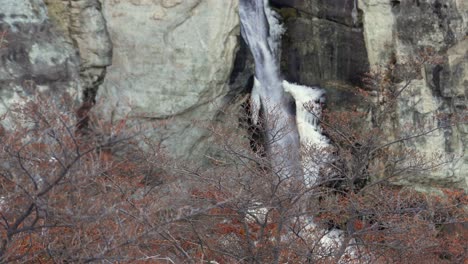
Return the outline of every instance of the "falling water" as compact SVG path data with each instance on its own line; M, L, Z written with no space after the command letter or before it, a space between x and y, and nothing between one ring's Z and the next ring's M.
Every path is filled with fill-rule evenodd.
M250 49L255 61L255 80L251 95L252 111L252 119L256 124L259 120L259 111L263 112L267 119L266 124L267 139L271 140L272 135L278 132L278 122L280 127L287 126L291 128L290 133L270 145L270 153L274 169L282 169L278 167L283 159L300 160L300 147L305 148L312 146L319 152L329 146L329 141L322 133L319 123L324 99L324 91L320 89L289 83L281 78L279 67L280 45L281 36L284 31L275 14L268 6L268 0L240 0L241 34ZM343 242L343 231L336 229L324 230L314 223L313 219L302 215L299 220L307 223L304 229L307 234L324 233L319 240L321 245L331 250L338 250ZM317 181L322 163L329 161L330 157L322 153L315 155L303 155L301 173L303 172L306 185L314 186ZM289 93L296 101L296 111L295 122L291 125L290 120L295 120L288 110L285 92ZM269 122L268 115L273 112L277 113L276 122ZM274 154L286 155L282 160ZM289 162L290 167L301 165ZM290 148L290 152L285 151L286 146ZM321 159L316 159L315 156L321 156Z
M326 162L330 162L331 158L327 153L327 147L329 147L329 140L323 134L319 122L322 112L322 105L325 99L325 94L324 90L314 87L303 86L283 81L284 90L292 95L295 100L296 106L296 122L300 139L300 144L303 151L302 162L305 183L309 186L315 185L319 176L320 170ZM314 155L311 155L310 151L315 151Z
M253 120L258 122L258 114L260 110L265 114L265 128L268 145L268 150L271 160L273 168L277 171L282 171L283 177L289 177L293 175L299 175L298 171L300 168L299 142L296 128L283 90L279 67L279 54L280 38L283 30L273 10L268 7L267 0L240 0L241 34L252 52L255 62L255 82L252 92L252 98Z
M277 18L277 14L268 6L268 0L240 0L241 34L251 51L255 61L255 79L251 97L252 119L257 124L260 110L269 114L274 113L275 122L267 120L266 124L267 139L273 141L270 146L270 153L273 158L273 164L279 170L286 159L296 161L300 160L300 145L305 146L313 144L319 147L324 147L328 145L328 140L321 133L317 118L321 113L321 103L317 104L314 108L315 113L311 114L303 105L309 101L313 103L324 99L324 93L321 89L291 84L285 81L281 77L279 66L280 48L280 40L284 30ZM315 183L319 173L320 165L306 157L302 158L302 168L307 185ZM291 114L288 107L285 92L291 94L296 101L296 118ZM289 133L277 141L271 139L282 127L287 127ZM289 162L287 166L301 166L300 164Z
M353 3L353 8L351 13L352 19L354 25L357 26L358 22L358 16L357 1L359 0L354 0Z

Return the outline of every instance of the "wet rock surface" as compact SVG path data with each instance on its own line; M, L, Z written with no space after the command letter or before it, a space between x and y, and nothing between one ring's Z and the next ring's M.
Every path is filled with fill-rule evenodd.
M319 86L327 90L329 104L339 108L348 104L354 99L350 90L355 85L359 85L363 76L369 69L362 22L362 12L354 5L355 1L298 1L294 2L280 1L272 1L273 5L279 7L278 11L284 19L284 25L287 29L283 39L282 48L282 72L288 81L310 86Z
M164 121L166 125L155 129L154 133L164 139L168 152L178 157L193 159L200 158L209 146L209 137L206 131L195 126L193 120L213 121L220 118L220 113L229 103L238 104L238 95L250 92L254 69L252 57L239 36L238 4L236 0L128 0L4 0L0 9L0 113L4 113L12 103L20 101L38 89L52 95L66 92L75 95L76 100L103 101L103 113L112 113L112 119L129 114L143 122ZM318 85L327 91L328 106L334 109L342 109L359 102L352 96L364 73L374 66L387 64L390 59L397 63L429 47L442 57L442 63L421 68L421 78L413 83L409 90L409 95L401 99L393 126L401 126L408 123L419 125L424 118L436 115L466 115L468 88L468 4L462 0L429 0L407 1L377 0L270 0L271 5L279 12L286 29L282 43L281 72L288 81L310 86ZM458 157L451 165L441 170L412 180L407 184L414 184L466 188L468 162L466 154L468 128L466 124L459 124L410 143L417 149L425 152L440 151Z

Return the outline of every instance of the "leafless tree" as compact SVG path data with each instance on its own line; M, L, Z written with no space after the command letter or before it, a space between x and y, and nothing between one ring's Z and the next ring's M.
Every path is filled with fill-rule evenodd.
M194 123L211 132L211 148L206 154L207 165L173 159L164 153L159 140L148 136L151 129L128 117L118 121L106 121L91 111L89 106L76 107L60 100L47 98L39 94L27 103L15 105L3 119L9 124L0 133L0 262L69 263L112 262L155 263L419 263L425 258L432 258L435 263L461 263L466 252L466 232L461 232L466 216L467 195L462 191L446 189L444 197L432 196L389 184L393 179L439 167L447 160L426 156L401 144L415 137L421 137L442 126L411 128L399 138L389 140L384 128L395 109L395 100L404 94L410 79L398 87L391 75L396 65L374 73L367 81L373 85L359 91L368 106L343 112L324 113L320 119L322 127L333 144L326 148L309 145L302 149L303 159L310 158L321 165L321 177L315 185L304 182L298 175L302 168L291 168L290 153L287 146L274 152L264 150L273 142L262 141L262 117L257 125L249 121L249 116L232 115L232 111L221 112L223 122ZM291 130L281 126L269 140L278 140ZM462 117L443 125L467 122ZM270 155L277 155L273 167ZM275 113L266 117L274 121Z

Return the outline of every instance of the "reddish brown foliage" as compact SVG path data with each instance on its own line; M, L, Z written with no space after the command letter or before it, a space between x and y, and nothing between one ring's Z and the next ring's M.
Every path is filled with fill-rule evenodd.
M409 189L388 185L395 178L439 167L441 160L432 160L409 148L393 146L405 141L405 136L389 142L383 126L391 114L396 98L403 91L393 86L391 73L397 68L391 67L367 80L375 87L357 90L369 108L352 107L350 111L325 112L321 121L326 132L334 145L328 149L311 148L310 155L334 155L336 159L324 162L323 176L318 186L307 186L294 175L288 177L274 169L265 153L251 149L253 140L237 122L238 117L219 126L210 124L205 127L213 133L213 150L209 157L213 166L205 167L169 159L161 150L161 144L146 137L147 131L128 118L115 123L96 118L84 104L77 113L63 102L49 101L39 96L35 100L12 110L12 129L0 133L2 144L0 151L0 262L53 263L109 262L118 263L203 263L211 261L223 263L335 263L339 261L353 263L463 263L467 250L466 214L467 196L463 191L447 190L440 196L425 195ZM344 246L334 245L331 250L319 242L332 230L340 230ZM81 128L83 119L90 130L86 133L75 133L75 128ZM424 128L409 128L412 135L424 134ZM347 246L355 248L353 254L346 250ZM373 122L368 123L370 112Z

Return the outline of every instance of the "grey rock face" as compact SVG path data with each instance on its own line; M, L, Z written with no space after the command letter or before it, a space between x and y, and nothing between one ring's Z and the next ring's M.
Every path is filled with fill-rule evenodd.
M0 113L4 113L12 103L22 101L38 89L52 95L67 92L80 98L82 88L79 76L79 59L76 55L74 48L49 20L47 9L42 0L17 0L13 1L3 1L0 10L0 31L5 33L0 50Z
M403 61L405 57L416 54L421 48L432 48L444 57L444 63L421 69L425 77L421 80L415 81L409 90L410 96L403 97L398 108L398 117L392 126L401 126L408 123L418 126L425 117L439 114L466 115L468 83L468 52L467 34L468 30L468 5L462 0L449 0L445 1L433 0L405 1L373 0L331 0L325 1L319 0L297 1L271 0L283 16L287 30L283 43L283 69L286 79L308 85L319 85L326 89L328 99L339 108L355 103L351 94L347 92L353 85L358 84L363 72L376 65L385 65L392 58L398 62ZM415 184L467 188L468 162L466 155L467 133L468 129L466 124L459 124L415 141L410 144L421 151L429 153L439 151L459 157L442 170L415 177L408 184Z
M349 26L356 26L359 22L355 16L360 15L354 12L360 12L357 8L357 1L353 0L346 0L340 1L330 0L309 0L305 1L301 0L271 0L271 5L281 8L293 8L302 13L305 13L316 18L323 19L335 22L341 24Z
M201 148L208 134L200 129L195 128L192 120L211 120L224 103L224 97L228 92L228 83L234 60L234 55L237 48L238 23L237 0L164 0L160 1L144 0L118 1L103 1L103 10L114 48L114 54L112 66L108 70L104 83L98 93L98 100L105 101L108 106L118 105L115 117L129 115L139 120L170 120L165 128L159 127L155 133L166 139L163 144L175 156L189 158Z
M7 37L8 45L3 46L0 52L3 61L0 68L2 114L13 101L22 101L21 97L32 89L50 90L53 95L60 89L66 89L75 94L77 99L94 101L99 86L106 80L99 94L99 98L107 110L118 104L117 113L136 115L145 120L170 119L167 125L154 133L166 139L164 144L174 156L187 157L205 147L203 142L208 136L202 129L195 128L192 120L212 120L220 108L226 104L229 78L233 64L238 32L237 1L197 0L186 1L176 0L133 0L129 1L69 0L14 0L3 2L0 11L0 27L8 32ZM107 68L113 63L107 76ZM113 53L113 42L116 48Z
M466 117L467 113L468 79L468 6L465 1L451 0L444 1L434 0L423 0L425 1L409 2L403 1L393 4L391 8L394 17L393 34L397 37L390 46L397 60L418 52L421 48L432 48L439 54L443 56L443 63L439 65L429 66L422 70L425 78L410 88L411 98L402 98L399 109L400 113L398 120L400 126L409 122L419 126L420 117L441 114ZM425 177L415 177L413 181L417 183L468 188L468 158L466 154L468 141L468 124L464 123L444 129L413 143L414 147L428 152L435 151L443 151L448 154L453 154L457 158L450 165Z
M81 99L93 101L99 86L98 99L104 103L104 113L114 113L113 118L129 115L150 124L154 120L163 120L165 125L154 129L170 153L177 157L192 158L195 153L201 154L208 146L208 133L194 125L193 120L211 121L216 118L233 93L243 92L250 87L253 65L248 51L244 45L239 50L237 0L3 0L0 7L0 33L6 32L0 43L0 113L4 113L13 102L21 101L37 89L53 94L68 92ZM286 80L307 85L319 85L326 89L329 102L339 108L354 103L351 91L354 85L359 84L362 74L374 65L385 64L392 58L400 61L424 48L430 47L443 56L443 63L421 69L423 77L409 89L410 95L400 101L395 126L411 123L417 125L423 118L436 114L463 115L466 111L468 88L468 4L463 0L429 0L407 1L371 0L270 0L282 16L287 30L284 34L281 67ZM413 179L411 184L466 187L468 164L466 153L468 128L465 123L436 132L429 137L412 142L414 147L427 152L442 150L446 153L458 155L459 159L444 170Z
M6 33L0 51L1 58L0 67L0 82L2 86L0 92L2 113L6 111L11 103L22 101L36 89L43 91L49 91L51 95L58 95L62 92L73 94L77 101L84 100L93 100L98 86L104 78L106 67L111 64L112 52L112 46L101 10L101 3L97 0L29 0L3 1L0 10L0 31Z
M394 126L401 126L408 123L417 126L422 125L421 120L431 116L441 114L466 116L468 81L467 69L468 65L468 43L466 38L468 31L468 6L464 1L454 0L441 1L437 0L403 1L392 1L374 0L372 1L360 1L360 6L363 10L365 34L370 63L374 65L385 64L392 55L397 62L402 60L406 57L416 54L423 48L430 48L442 56L444 60L442 64L430 66L420 70L423 74L423 79L415 82L408 90L408 96L402 97L399 103L398 112L398 117ZM426 137L418 139L408 144L421 151L429 153L438 151L455 156L455 160L443 169L419 175L409 180L409 184L420 184L424 186L438 186L467 188L468 171L467 142L467 124L459 124L433 133Z
M52 22L66 35L68 39L75 47L80 57L80 75L84 90L84 100L94 101L98 87L104 80L106 69L112 62L112 42L110 38L102 11L102 6L99 0L45 0Z

